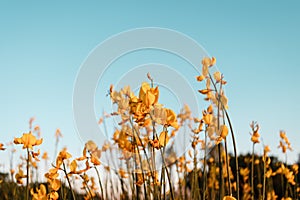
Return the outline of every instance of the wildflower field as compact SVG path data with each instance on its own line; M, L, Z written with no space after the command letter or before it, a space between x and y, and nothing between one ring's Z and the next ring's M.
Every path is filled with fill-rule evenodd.
M55 149L39 149L40 144L49 142L42 139L39 126L35 124L34 118L29 120L29 131L22 134L16 133L14 140L9 143L0 143L0 151L11 151L11 167L9 172L3 171L0 175L0 199L50 200L63 199L160 199L221 199L225 200L244 199L259 199L263 200L284 199L299 199L300 193L298 163L287 164L287 156L292 147L285 131L278 131L278 146L286 158L283 162L268 154L272 151L267 144L262 145L260 135L260 125L256 122L249 122L249 141L252 145L252 152L246 155L238 155L233 124L228 113L228 100L223 89L227 82L220 71L211 71L217 59L204 57L201 64L202 74L194 74L199 84L198 95L202 95L207 106L202 108L201 116L193 116L193 112L187 104L182 108L180 113L176 113L171 109L160 104L160 90L150 72L145 76L145 82L141 83L138 94L135 94L128 85L117 92L112 84L108 94L115 109L110 111L99 119L99 126L106 126L106 120L113 119L118 121L112 137L100 146L93 140L85 141L81 155L71 155L68 151L68 147L58 150L58 144L61 139L62 135L58 128L55 134ZM174 145L177 135L184 133L189 145L182 154L178 155ZM52 163L46 152L54 150L56 157ZM14 158L15 151L22 151L22 158ZM258 145L264 149L260 154L254 153ZM233 152L229 152L229 148L233 148ZM39 178L42 173L43 179ZM227 141L228 137L232 143ZM101 161L105 158L106 162ZM17 163L16 167L12 166Z

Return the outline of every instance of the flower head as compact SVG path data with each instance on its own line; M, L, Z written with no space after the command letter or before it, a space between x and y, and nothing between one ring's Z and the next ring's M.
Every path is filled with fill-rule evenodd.
M1 142L0 145L0 150L5 150L7 148L4 148L4 146Z
M33 132L28 132L30 133L23 133L23 136L20 138L15 138L14 141L15 144L23 144L23 149L28 148L32 149L33 146L40 145L42 143L43 139L36 139L36 137L31 133Z

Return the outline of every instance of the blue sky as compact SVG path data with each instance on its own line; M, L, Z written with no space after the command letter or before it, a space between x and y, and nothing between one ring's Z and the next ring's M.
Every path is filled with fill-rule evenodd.
M229 99L230 114L235 128L239 152L245 153L251 150L249 131L249 125L252 120L258 121L261 126L261 134L265 144L270 144L273 155L281 155L277 147L279 140L279 130L285 130L294 148L293 152L288 155L290 161L297 161L300 150L299 137L300 133L299 124L300 99L298 79L300 62L298 58L300 50L300 15L299 11L300 5L297 1L209 1L205 2L195 1L176 3L169 1L160 2L156 1L118 1L110 2L90 1L86 2L74 1L53 1L49 2L31 1L24 2L0 1L0 8L0 89L1 93L0 104L0 141L5 143L28 130L28 121L33 115L36 119L36 123L40 125L45 142L43 148L51 149L54 145L54 134L56 128L60 128L64 136L59 147L67 146L75 154L79 155L82 145L74 126L72 106L72 98L74 82L81 65L92 50L100 43L111 36L130 29L146 27L160 27L176 30L191 37L204 47L209 54L217 58L218 67L224 74L227 81L226 92ZM8 152L0 152L1 156L8 158ZM258 153L262 147L258 146Z

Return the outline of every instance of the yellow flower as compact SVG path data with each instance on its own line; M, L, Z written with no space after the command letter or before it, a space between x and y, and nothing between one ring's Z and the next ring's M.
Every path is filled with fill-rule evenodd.
M86 144L85 142L85 146L88 151L92 152L96 150L98 148L95 142L91 140L89 140Z
M40 150L39 148L37 152L32 152L34 151L31 152L32 156L36 161L40 161L38 157L40 154Z
M42 156L42 159L47 160L49 159L48 154L47 152L44 152Z
M298 171L299 167L298 164L294 164L292 165L292 169L296 175L297 173L298 175Z
M217 58L213 57L211 59L207 57L205 57L204 59L203 57L202 64L204 66L210 67L214 65L215 65L216 61L216 59Z
M163 146L164 148L165 144L166 146L169 140L168 132L166 131L162 131L160 134L159 139L159 143L162 148Z
M40 184L40 188L36 188L37 193L34 192L33 187L30 191L33 200L47 200L47 196L46 187L42 184Z
M23 149L28 148L32 149L33 146L40 145L42 143L43 139L36 139L36 137L30 132L28 133L24 133L22 137L20 138L14 138L14 143L17 144L23 144Z
M252 130L251 139L251 141L255 144L261 142L259 141L260 135L258 132L259 130L259 125L255 122L253 122L255 121L251 122L250 126Z
M207 94L213 90L210 89L201 89L203 90L198 90L198 92L200 92L202 94Z
M143 184L145 181L143 176L143 172L140 170L139 169L136 173L137 180L135 184L139 186L143 185Z
M179 126L177 120L176 114L175 114L173 110L169 109L166 109L167 116L166 119L166 123L165 125L174 127L176 130Z
M235 200L237 199L231 196L225 196L224 195L223 200Z
M56 129L55 136L57 140L59 138L62 137L61 131L58 127L58 129Z
M95 165L100 165L101 163L99 159L93 154L91 154L91 162Z
M157 123L162 125L165 124L167 116L167 113L165 108L160 104L156 104L156 106L155 104L152 110L152 119Z
M63 160L67 159L72 157L72 156L71 154L67 152L66 148L65 148L61 151L60 152L58 156L57 155L56 163L56 167L59 168L63 162Z
M201 82L201 81L205 79L205 76L201 75L196 77L197 81Z
M203 112L203 120L206 125L210 125L213 119L213 115L205 112Z
M56 179L51 180L49 181L50 185L49 183L51 190L55 191L58 191L61 186L61 184L60 180Z
M23 180L22 179L27 177L28 176L24 174L23 170L19 168L19 172L15 175L15 179L16 179L18 184L22 184L23 182Z
M228 129L226 125L221 125L219 131L219 136L216 140L216 144L219 144L224 138L224 141L228 134Z
M119 170L119 174L121 178L127 178L128 176L123 168L120 168Z
M48 199L52 200L56 200L59 199L59 196L57 192L56 191L52 191L52 192L48 194Z
M158 102L159 94L159 92L158 87L154 88L151 88L149 84L147 82L143 82L141 87L140 90L139 94L139 98L143 103L145 105L148 107L152 106L153 105Z
M214 78L215 79L217 83L221 81L222 77L221 73L218 71L213 74Z
M56 179L59 175L58 173L58 169L56 168L51 168L48 173L45 174L45 177L50 180Z
M77 165L77 164L76 160L73 160L70 165L70 173L76 173Z
M265 155L269 152L271 151L269 146L267 144L264 148L264 153Z
M1 142L0 145L0 150L4 150L7 149L2 146L4 146Z

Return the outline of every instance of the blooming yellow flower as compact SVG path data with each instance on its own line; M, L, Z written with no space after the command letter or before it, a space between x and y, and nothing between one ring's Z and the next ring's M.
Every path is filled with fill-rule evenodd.
M43 139L36 139L36 137L30 132L28 133L24 133L22 137L20 138L14 138L14 143L17 144L23 144L23 149L28 148L32 149L33 146L40 145L42 143Z
M91 162L95 165L100 165L101 163L99 159L93 154L91 154Z
M1 142L0 145L0 150L5 150L7 148L4 148L4 146Z
M47 200L47 194L46 187L42 184L40 184L40 188L36 188L37 193L34 192L33 187L30 191L33 200Z
M143 82L141 87L140 90L139 94L139 98L145 106L146 105L148 108L158 102L159 94L158 86L154 88L151 88L148 82Z
M176 130L179 126L177 120L177 119L176 115L174 111L170 109L166 109L167 116L166 119L166 123L165 125L174 127Z
M59 199L59 196L57 192L55 191L53 191L48 194L48 199L52 200L56 200Z
M23 170L19 168L19 172L15 175L15 179L16 179L18 184L22 184L23 182L23 180L22 179L27 177L28 176L24 174Z
M45 176L47 179L47 180L51 181L49 180L53 180L57 178L58 178L59 174L58 173L58 169L56 168L51 168L45 175Z
M76 173L77 165L77 164L76 160L73 160L70 165L70 173Z
M201 75L200 75L196 77L196 80L200 82L204 80L205 78L205 76Z
M60 152L56 159L56 167L59 168L63 162L63 160L73 157L72 156L70 153L68 153L66 148L65 148L61 151Z
M164 148L165 144L166 146L169 140L168 132L166 131L162 131L160 134L159 139L159 143L162 148L163 146Z
M205 66L211 67L211 66L215 65L216 61L216 59L217 58L213 57L211 59L207 57L204 57L202 61L202 65Z
M56 179L52 179L54 180L49 181L51 190L58 191L61 186L61 184L60 180Z
M250 126L252 130L251 139L251 141L255 144L261 142L259 141L260 135L258 132L259 130L259 125L255 122L251 122Z

